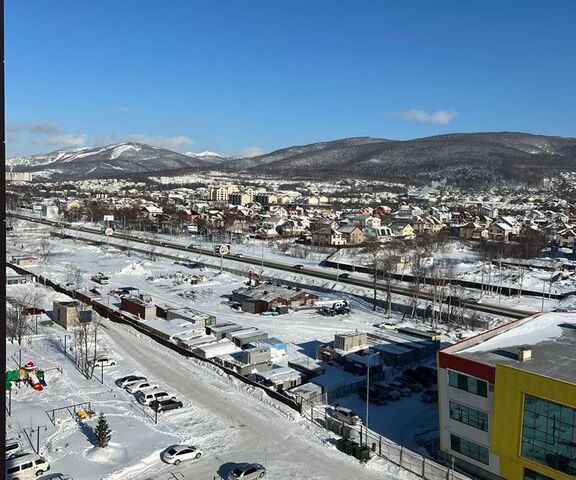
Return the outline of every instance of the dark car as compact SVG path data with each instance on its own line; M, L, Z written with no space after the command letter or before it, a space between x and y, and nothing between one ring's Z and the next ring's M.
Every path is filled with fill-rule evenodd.
M374 404L381 405L387 404L387 400L384 394L374 387L370 387L369 390L369 399L368 397L369 402ZM366 388L361 388L358 393L363 400L367 400L367 392Z
M425 387L429 387L433 383L431 379L427 376L421 373L411 369L407 369L403 371L404 375L409 377L412 378Z
M299 270L303 270L305 268L304 265L298 264L296 265L294 265L293 268Z
M345 273L341 274L337 277L343 279L347 279L351 278L351 274L349 273Z
M427 376L433 383L437 383L437 371L435 368L426 366L419 366L415 368L415 371L419 373Z
M418 382L410 377L406 376L400 376L395 379L395 381L400 383L411 389L414 392L421 392L423 389L423 385Z
M438 401L438 390L435 388L429 388L424 391L421 397L421 400L426 403L434 403Z
M182 402L174 399L167 399L169 400L155 401L151 403L151 408L158 413L167 411L175 409L182 408L183 404Z

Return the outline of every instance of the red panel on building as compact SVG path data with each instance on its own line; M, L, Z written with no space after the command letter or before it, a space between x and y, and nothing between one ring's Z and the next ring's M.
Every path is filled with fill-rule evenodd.
M438 353L438 363L440 368L450 369L481 379L485 380L491 384L495 384L495 367L491 366L465 358L440 351Z

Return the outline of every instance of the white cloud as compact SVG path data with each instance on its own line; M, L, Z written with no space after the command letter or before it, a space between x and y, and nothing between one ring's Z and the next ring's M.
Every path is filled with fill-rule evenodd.
M63 133L62 129L58 123L51 121L41 121L35 123L7 124L6 131L14 133L48 134L54 135L58 135Z
M53 135L49 137L34 141L33 143L40 145L53 145L75 147L80 147L85 146L86 142L87 134L63 134L61 135Z
M240 156L245 157L253 157L261 155L264 153L264 150L259 147L253 146L252 147L248 147L244 149L240 152Z
M177 136L167 137L159 136L137 135L132 135L132 140L168 149L172 150L176 150L193 145L195 143L193 139L185 136Z
M456 110L439 110L435 112L429 113L425 111L416 109L410 109L405 111L404 111L393 114L395 116L399 116L403 118L411 120L415 120L421 122L437 124L446 124L450 123L457 114Z

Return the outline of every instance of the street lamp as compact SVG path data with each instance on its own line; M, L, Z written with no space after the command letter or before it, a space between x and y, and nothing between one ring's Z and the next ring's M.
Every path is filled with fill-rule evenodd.
M370 374L371 358L379 354L378 350L368 357L367 379L366 388L366 419L365 423L366 431L366 445L368 445L368 436L369 414L369 382Z

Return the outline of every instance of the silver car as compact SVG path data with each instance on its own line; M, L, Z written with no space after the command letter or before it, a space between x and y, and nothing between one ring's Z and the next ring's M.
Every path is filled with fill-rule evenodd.
M228 474L227 480L250 480L261 479L266 475L266 471L265 467L260 464L254 463L249 464L245 464L237 467Z

